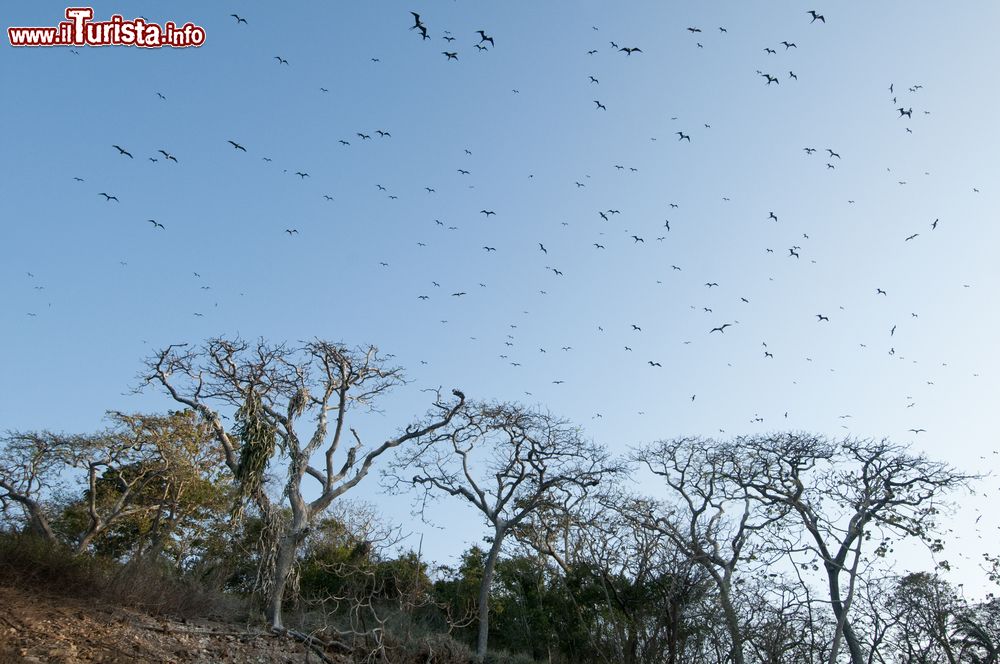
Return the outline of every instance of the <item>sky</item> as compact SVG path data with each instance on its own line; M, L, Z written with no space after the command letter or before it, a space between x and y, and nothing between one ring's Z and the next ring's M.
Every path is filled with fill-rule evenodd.
M24 48L0 47L2 153L0 167L0 429L98 430L106 410L161 411L175 406L154 389L134 394L143 358L164 345L230 335L290 342L313 338L379 346L404 368L411 382L384 401L382 414L360 418L369 439L391 435L428 409L426 387L460 388L472 398L522 401L567 417L617 454L652 440L683 435L721 436L791 429L839 435L887 437L970 472L993 473L1000 459L994 417L1000 379L996 205L998 174L992 67L1000 58L992 27L1000 16L997 3L879 2L807 6L798 2L389 2L97 2L94 15L194 23L206 29L205 45L190 49ZM354 493L426 536L423 553L444 562L486 532L471 507L442 501L426 526L410 518L410 496L388 495L374 475ZM998 549L998 521L987 509L997 478L988 476L950 519L954 580L980 583L979 554ZM66 5L37 0L5 3L4 27L57 25ZM654 480L641 477L636 490L663 495ZM420 14L430 40L413 30L412 10ZM496 44L477 51L481 28ZM610 45L641 48L628 56ZM809 23L813 7L827 20Z

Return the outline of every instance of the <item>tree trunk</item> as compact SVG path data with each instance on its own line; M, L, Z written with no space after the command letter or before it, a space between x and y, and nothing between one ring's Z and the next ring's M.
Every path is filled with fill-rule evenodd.
M739 620L738 616L732 602L729 589L725 584L720 584L720 602L724 613L727 629L730 635L731 645L731 657L733 664L744 664L743 643Z
M491 583L496 563L506 530L498 527L495 531L494 539L485 564L479 595L478 605L479 617L479 627L477 645L477 656L481 662L486 655L488 648L489 620L489 598Z
M97 536L103 532L103 526L99 526L98 528L93 528L86 532L83 537L79 542L75 549L74 555L83 555Z
M28 509L30 531L43 538L50 543L54 544L57 543L57 539L47 519L42 512L40 508Z
M847 614L840 596L839 577L839 568L834 564L826 564L832 608L844 640L847 644L852 664L865 664L865 659L860 644L851 624L847 617ZM836 649L837 640L835 636L834 643Z
M292 569L299 544L303 541L306 529L294 527L279 538L273 580L266 604L266 617L272 629L283 629L282 616L282 606L287 583Z
M40 504L36 501L26 496L15 493L9 485L3 483L3 488L8 491L8 498L21 505L28 520L28 527L29 531L41 537L52 544L59 543Z

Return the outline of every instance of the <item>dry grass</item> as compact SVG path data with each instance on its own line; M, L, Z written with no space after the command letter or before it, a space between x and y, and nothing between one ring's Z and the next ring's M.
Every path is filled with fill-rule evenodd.
M86 555L75 556L65 548L54 546L36 537L18 534L0 534L0 584L27 589L37 589L68 597L94 601L109 605L131 607L153 615L168 615L186 618L203 617L233 621L245 615L245 604L241 599L206 589L198 584L182 578L154 562L123 564L110 560Z

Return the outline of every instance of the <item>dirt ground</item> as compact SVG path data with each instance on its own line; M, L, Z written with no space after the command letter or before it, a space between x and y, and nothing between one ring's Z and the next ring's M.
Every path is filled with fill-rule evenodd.
M283 663L320 662L318 657L290 638L268 635L244 626L205 621L177 621L125 609L96 605L81 601L0 586L0 663L101 663L168 662ZM327 655L336 662L335 655Z

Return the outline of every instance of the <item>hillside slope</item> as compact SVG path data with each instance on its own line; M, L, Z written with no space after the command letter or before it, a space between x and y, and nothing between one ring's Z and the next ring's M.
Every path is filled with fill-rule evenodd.
M187 662L274 663L320 661L315 655L306 655L304 646L288 638L275 637L249 630L244 626L208 621L179 621L147 615L133 610L103 606L79 600L0 586L0 664L11 662L46 663L95 662L107 663L146 662ZM337 662L350 660L339 660L331 653L330 658Z

